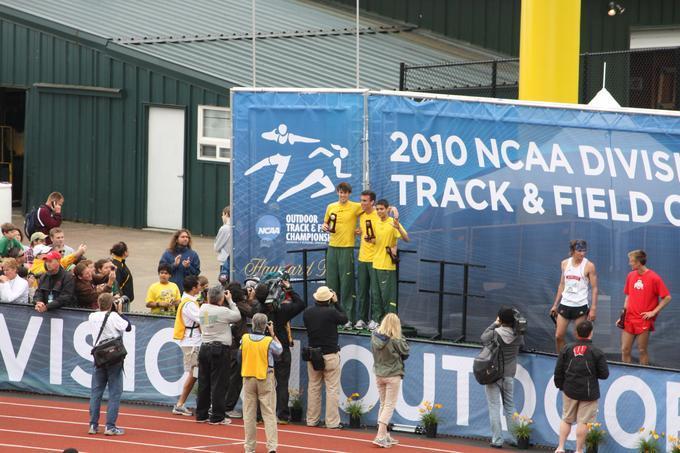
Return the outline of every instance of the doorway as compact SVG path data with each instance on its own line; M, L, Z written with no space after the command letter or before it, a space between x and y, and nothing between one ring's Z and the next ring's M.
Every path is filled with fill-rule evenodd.
M23 192L23 166L25 150L26 91L19 89L0 88L0 181L12 183L12 206L21 206Z
M183 213L184 180L185 122L185 109L179 108L157 107L153 106L148 109L148 159L147 182L147 226L153 228L176 230L182 227Z

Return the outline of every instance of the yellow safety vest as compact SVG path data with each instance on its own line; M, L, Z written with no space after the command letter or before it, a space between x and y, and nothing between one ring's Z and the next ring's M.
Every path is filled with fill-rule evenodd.
M269 364L268 361L268 354L269 348L272 338L267 335L260 340L256 341L251 339L250 334L244 334L242 338L241 351L242 349L242 369L241 371L242 377L254 377L260 380L266 379Z
M181 301L177 309L175 321L174 326L173 339L177 340L181 340L184 338L187 327L185 326L182 315L182 310L185 304L189 302L194 303L198 302L188 299L186 299ZM194 325L189 327L188 328L197 330L200 332L199 324L194 323Z

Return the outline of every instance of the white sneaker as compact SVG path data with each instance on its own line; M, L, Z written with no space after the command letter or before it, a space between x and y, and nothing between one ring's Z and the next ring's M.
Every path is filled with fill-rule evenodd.
M343 329L348 330L352 330L353 326L353 325L351 321L348 321L344 326L343 324Z
M191 416L193 416L193 413L183 405L181 406L175 405L172 410L172 413L176 415Z
M368 329L372 331L373 331L379 327L379 324L373 320L371 320L368 324Z
M354 324L354 328L357 330L361 330L365 329L367 325L366 324L363 320L359 320Z
M231 420L230 419L225 417L224 419L218 422L213 422L211 421L207 422L211 425L229 425L231 424Z
M226 411L226 415L230 418L235 419L241 419L243 416L242 412L237 410L232 410L227 412Z

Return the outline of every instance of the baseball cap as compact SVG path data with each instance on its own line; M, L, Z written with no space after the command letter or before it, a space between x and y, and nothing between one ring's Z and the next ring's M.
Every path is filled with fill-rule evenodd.
M43 233L38 231L39 232L34 232L30 237L30 242L34 242L40 240L45 240L47 237L47 235Z
M54 251L54 250L46 254L43 258L44 261L55 260L61 260L61 255L58 251Z
M35 257L36 256L41 254L45 254L49 253L52 249L52 247L47 245L41 244L37 244L33 249Z

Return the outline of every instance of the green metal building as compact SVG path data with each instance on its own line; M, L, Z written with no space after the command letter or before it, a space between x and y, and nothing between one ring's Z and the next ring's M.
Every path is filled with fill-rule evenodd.
M15 197L26 209L39 205L52 190L65 195L64 217L70 220L133 227L190 228L195 234L213 235L220 221L220 211L229 201L230 126L229 89L234 86L252 86L253 76L250 2L231 0L166 0L162 2L65 0L0 0L0 180L12 179ZM257 3L257 86L355 87L354 16L339 9L298 0L271 0ZM414 26L367 19L361 21L361 87L395 89L399 84L399 61L431 61L477 59L489 55L476 49L420 35Z

